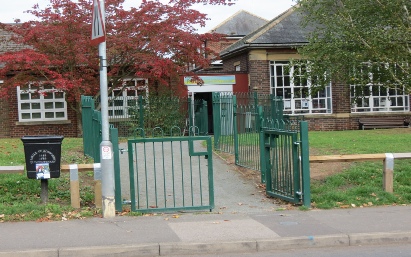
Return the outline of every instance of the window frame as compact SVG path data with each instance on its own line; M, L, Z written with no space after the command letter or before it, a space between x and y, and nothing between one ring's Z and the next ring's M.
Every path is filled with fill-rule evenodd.
M22 88L21 86L17 86L18 122L36 122L59 121L66 121L68 120L66 94L64 91L56 89L50 82L45 82L38 81L34 82L30 82ZM51 114L54 117L50 117Z
M278 97L282 97L284 104L284 114L295 115L317 114L321 115L333 113L332 106L332 92L331 83L323 89L316 91L312 91L312 80L301 77L300 81L294 81L293 74L298 68L299 72L303 72L304 67L290 66L290 61L270 61L269 65L270 83L270 93Z
M129 114L128 109L132 107L139 107L135 106L129 103L137 101L139 95L147 96L148 92L148 79L140 78L130 78L128 79L124 79L121 87L118 87L112 90L108 97L108 113L109 119L129 119L131 115ZM126 85L133 81L134 81L134 85Z
M362 85L356 85L354 84L350 85L350 91L351 113L370 113L393 112L410 112L409 99L409 94L407 94L404 85L402 89L395 85L389 87L385 86L380 82L378 74L381 68L389 69L390 65L383 63L375 69L370 62L365 62L358 73L354 69L353 77L359 76L369 83ZM394 67L393 65L395 73L395 64Z

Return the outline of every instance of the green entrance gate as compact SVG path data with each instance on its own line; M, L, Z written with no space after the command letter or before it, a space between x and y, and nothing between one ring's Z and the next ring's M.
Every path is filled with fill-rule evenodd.
M213 171L211 137L207 136L187 136L181 137L145 138L128 140L130 190L131 210L137 212L145 213L152 212L161 212L185 210L210 210L214 208L214 198ZM206 142L206 149L202 146L202 142Z
M304 206L309 207L311 199L310 194L309 152L308 149L308 125L306 121L301 121L296 124L292 125L282 121L282 125L263 129L261 133L261 150L262 156L261 160L262 170L262 174L265 178L266 188L266 193L271 196L276 197L294 203L303 203Z

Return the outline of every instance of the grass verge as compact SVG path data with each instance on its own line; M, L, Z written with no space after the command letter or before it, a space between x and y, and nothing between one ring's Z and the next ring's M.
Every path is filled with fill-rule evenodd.
M410 204L411 200L411 160L396 160L394 171L394 193L388 193L382 190L383 168L382 162L360 162L354 163L347 169L339 173L331 175L320 181L313 181L311 184L312 206L320 209L361 207L379 205L395 205ZM411 129L383 129L381 130L366 130L344 131L322 132L310 132L309 137L310 149L320 155L333 154L352 154L375 153L391 153L410 152ZM333 163L324 166L324 168L330 168Z
M41 188L39 180L32 179L28 179L26 175L16 174L0 174L0 222L9 221L24 221L35 220L39 221L56 220L79 219L100 214L100 210L94 208L94 201L93 172L79 173L80 188L81 208L76 210L71 207L70 194L70 179L68 173L61 173L60 178L54 179L50 179L48 184L49 200L47 204L42 204L40 197ZM0 139L0 165L4 166L25 165L25 161L23 145L20 139L15 138L11 139ZM83 156L82 138L64 138L62 145L62 156L61 160L62 164L73 164L92 163L92 159Z

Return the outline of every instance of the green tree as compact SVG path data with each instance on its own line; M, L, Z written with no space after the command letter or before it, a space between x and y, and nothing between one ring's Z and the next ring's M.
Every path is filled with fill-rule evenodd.
M407 92L411 87L411 45L411 18L410 14L411 8L411 1L406 0L298 0L299 8L303 18L303 25L309 33L308 44L298 49L303 61L307 62L307 77L316 78L318 86L323 86L331 81L353 85L364 85L371 83L391 88L404 86Z

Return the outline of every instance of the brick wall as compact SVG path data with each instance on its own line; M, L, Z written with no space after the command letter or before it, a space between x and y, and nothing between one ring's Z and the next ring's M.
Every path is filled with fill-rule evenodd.
M362 116L358 115L348 117L344 118L328 117L308 117L304 119L308 122L310 131L329 131L352 130L356 130L360 129L359 124L359 119L362 117L373 117L382 119L386 118L395 117L401 117L409 119L411 116L410 114L399 114L391 113L389 114L386 113L378 115L371 115L367 114Z
M6 135L1 137L20 137L30 135L61 135L65 137L78 137L79 131L76 112L69 107L67 109L68 119L71 123L57 122L50 123L48 122L38 122L30 124L24 125L17 124L18 122L18 115L17 96L15 95L10 97L8 102L9 108L8 116L10 132L8 136Z
M4 99L0 99L0 138L10 137L10 130L9 123L10 125L9 118L9 107L8 102Z
M226 38L227 39L222 39L222 40L217 42L209 41L207 43L207 47L214 51L214 52L219 53L226 48L230 46L237 41L238 41L238 39L234 39Z
M225 60L224 59L223 66L223 72L235 72L235 65L238 64L240 65L240 71L243 72L248 72L249 70L248 56L246 54L244 55L236 56L236 57Z
M333 113L349 113L351 112L350 93L350 87L346 85L335 83L333 83L332 88L332 105Z
M249 62L250 80L250 88L255 92L263 93L266 94L270 94L270 82L269 65L269 61L267 60L254 60Z

